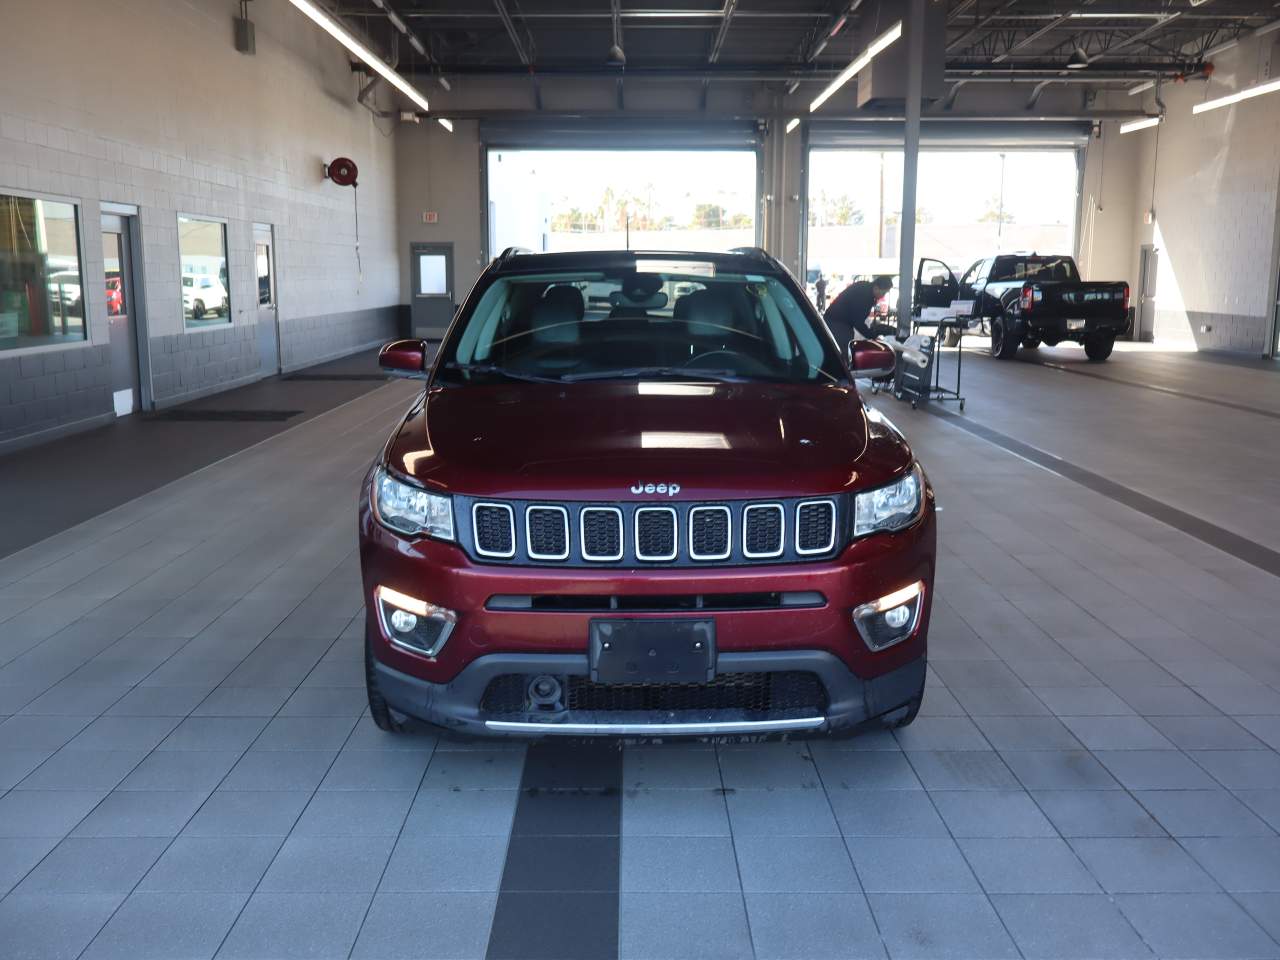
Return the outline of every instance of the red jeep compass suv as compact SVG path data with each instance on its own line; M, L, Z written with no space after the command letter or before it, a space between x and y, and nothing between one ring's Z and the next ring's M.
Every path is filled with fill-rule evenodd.
M423 341L396 341L381 350L384 369L426 379L426 387L394 431L365 479L359 503L362 574L367 614L366 672L371 715L382 729L398 730L409 716L464 733L530 736L556 735L703 736L848 730L873 717L899 726L912 721L921 703L935 558L933 490L899 431L860 399L852 377L886 372L894 354L877 341L854 342L843 354L787 270L761 250L721 254L591 252L534 255L510 250L491 263L468 295L429 368Z

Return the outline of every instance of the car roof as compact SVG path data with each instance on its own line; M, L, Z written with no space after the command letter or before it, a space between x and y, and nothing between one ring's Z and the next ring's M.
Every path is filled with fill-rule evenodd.
M771 256L758 248L738 248L729 252L668 251L660 250L617 250L534 253L517 248L509 248L492 262L491 270L503 274L551 272L561 270L633 270L638 260L682 261L713 264L718 272L739 273L783 272L784 268Z

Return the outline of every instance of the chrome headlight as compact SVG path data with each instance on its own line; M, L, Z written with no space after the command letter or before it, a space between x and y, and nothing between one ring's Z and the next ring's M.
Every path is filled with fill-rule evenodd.
M451 498L446 495L436 494L394 478L384 468L378 468L373 479L375 513L382 524L395 532L411 536L423 534L439 539L453 541L454 535Z
M856 494L854 535L860 537L874 532L896 530L911 524L919 515L923 506L924 486L923 475L919 464L915 464L907 475L894 483L872 490Z

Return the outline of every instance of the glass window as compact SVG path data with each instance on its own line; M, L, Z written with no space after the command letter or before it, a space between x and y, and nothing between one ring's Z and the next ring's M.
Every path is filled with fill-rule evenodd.
M86 340L76 206L68 203L0 194L0 350Z
M617 379L627 380L699 376L730 379L794 382L835 381L844 375L838 359L820 327L780 277L680 270L593 270L501 277L492 280L444 347L445 360L440 376L446 381L528 379L542 380Z
M1070 257L996 257L989 278L992 282L1016 280L1066 281L1077 281L1079 277L1073 261Z
M258 301L260 306L270 305L274 302L271 272L271 257L269 244L259 241L255 246L255 257L258 293Z
M434 296L445 295L449 293L447 281L447 257L442 254L420 254L418 258L419 268L419 296Z
M124 259L122 234L105 230L102 234L107 310L109 316L127 315L128 308L123 270Z
M227 266L227 241L225 224L215 221L179 216L178 220L184 321L188 329L230 323L229 288Z

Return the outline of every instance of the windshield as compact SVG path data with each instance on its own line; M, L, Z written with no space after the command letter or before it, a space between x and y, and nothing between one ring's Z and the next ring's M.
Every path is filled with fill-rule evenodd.
M481 290L473 308L452 331L436 377L447 382L511 379L562 382L663 377L808 382L843 380L844 372L834 347L818 322L803 309L781 278L769 275L718 273L713 263L667 262L659 269L564 272L497 276Z
M1074 262L1070 257L997 257L994 262L988 280L993 281L1025 280L1042 281L1075 281L1079 279Z

